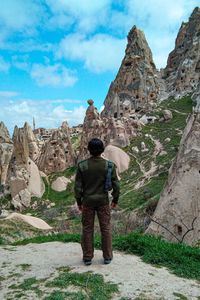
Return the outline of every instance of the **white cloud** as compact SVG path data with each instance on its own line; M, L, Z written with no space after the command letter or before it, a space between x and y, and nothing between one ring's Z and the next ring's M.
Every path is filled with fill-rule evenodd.
M8 128L11 133L15 125L22 127L26 120L32 126L33 116L35 119L36 127L53 128L57 128L66 120L71 126L79 124L83 122L85 114L86 109L82 105L73 107L72 109L68 109L67 105L63 104L56 104L56 99L51 103L49 102L46 106L46 100L39 100L41 101L33 100L24 100L22 101L18 100L14 100L10 101L1 99L0 121L3 121ZM67 100L66 98L62 100Z
M152 51L154 60L158 67L165 67L169 52L173 49L176 37L182 21L186 21L193 10L195 6L199 6L199 0L170 0L166 1L154 0L144 0L140 1L136 0L128 0L123 2L123 11L112 11L110 19L109 28L115 32L119 32L124 34L130 30L133 25L134 25L143 30Z
M1 0L0 19L0 27L5 28L8 30L15 31L22 31L26 32L26 33L35 31L36 26L38 25L41 20L41 18L43 14L43 10L42 6L37 2L39 1L25 0L27 1L21 0Z
M86 68L93 72L99 73L107 71L115 71L119 66L124 55L126 40L116 38L112 36L104 34L98 34L88 39L84 36L79 34L73 34L67 36L61 41L58 52L58 57L64 57L67 59L83 61Z
M0 91L0 97L4 98L8 98L17 96L19 93L14 91Z
M31 76L36 82L39 86L51 86L56 87L69 86L73 86L76 82L78 79L71 70L67 69L67 68L60 64L51 65L33 64L31 72Z
M50 0L46 0L47 4L53 12L54 24L57 18L57 24L64 26L75 23L77 28L83 32L89 32L94 30L97 26L105 24L108 19L108 13L111 6L111 0L91 1L93 0L56 0L58 1Z
M3 59L4 58L0 56L0 72L8 72L10 68L10 64Z

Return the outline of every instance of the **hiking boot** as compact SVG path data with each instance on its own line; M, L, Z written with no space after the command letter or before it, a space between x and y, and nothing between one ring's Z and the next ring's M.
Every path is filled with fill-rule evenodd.
M90 259L84 259L83 261L86 266L88 266L92 264L92 260Z
M104 259L104 264L110 264L112 260L113 259Z

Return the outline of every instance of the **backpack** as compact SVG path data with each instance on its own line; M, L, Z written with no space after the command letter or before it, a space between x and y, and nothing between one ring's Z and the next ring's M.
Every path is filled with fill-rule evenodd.
M113 162L111 161L106 161L107 168L107 172L104 188L104 190L107 192L112 190L112 176Z

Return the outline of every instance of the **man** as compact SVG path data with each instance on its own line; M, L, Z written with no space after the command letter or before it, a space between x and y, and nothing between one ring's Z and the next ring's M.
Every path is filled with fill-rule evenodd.
M109 180L110 178L113 199L111 204L111 208L115 208L118 202L119 194L119 184L114 163L113 163L102 158L101 155L104 151L104 147L103 143L100 139L94 138L88 144L88 149L91 156L89 159L79 162L75 182L75 197L80 211L82 211L82 238L83 262L87 265L91 265L94 252L93 238L94 230L94 226L95 212L97 212L101 233L102 248L104 261L105 264L109 264L113 258L112 249L112 238L110 221L111 217L108 193L109 188Z

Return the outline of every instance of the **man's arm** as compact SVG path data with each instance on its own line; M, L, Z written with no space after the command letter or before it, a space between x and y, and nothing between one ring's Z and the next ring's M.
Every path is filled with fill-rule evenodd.
M117 205L120 193L119 181L116 173L116 168L114 164L112 171L112 175L111 179L112 181L112 189L113 187L112 195L113 199L112 201L112 205L113 209Z
M80 209L82 206L82 201L83 191L82 180L82 176L81 172L79 168L79 167L78 165L77 172L75 178L75 182L74 191L77 204Z

